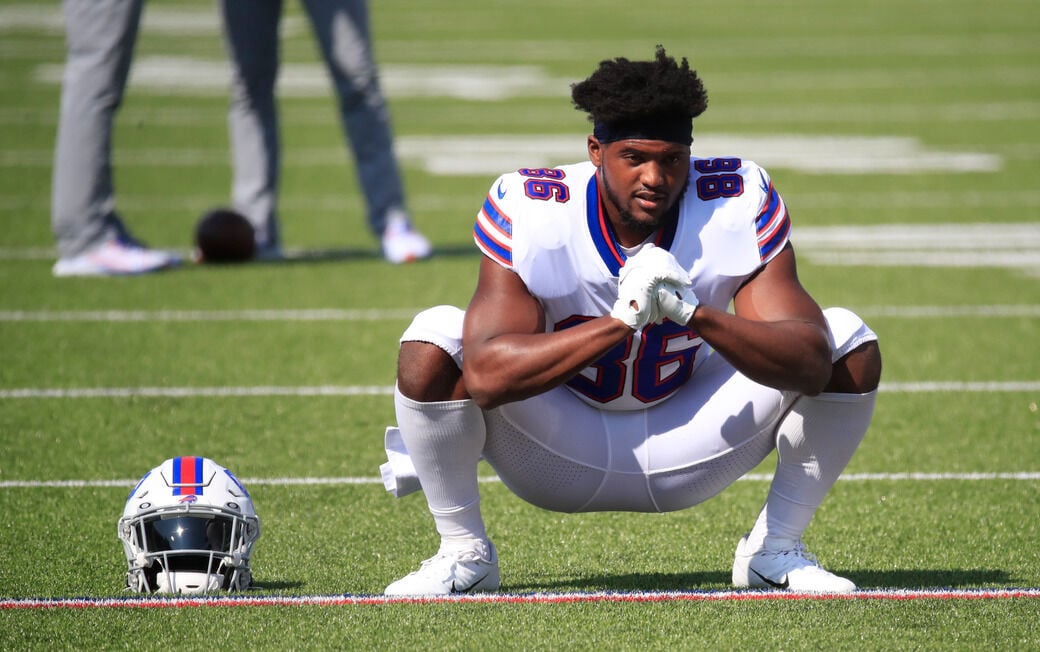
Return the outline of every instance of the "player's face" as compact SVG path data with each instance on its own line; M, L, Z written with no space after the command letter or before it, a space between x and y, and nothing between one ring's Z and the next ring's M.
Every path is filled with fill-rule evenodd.
M606 144L599 143L594 137L589 137L590 160L599 168L602 195L609 218L621 243L627 246L636 244L660 227L669 211L681 197L689 181L690 148L682 144L652 140L624 140Z

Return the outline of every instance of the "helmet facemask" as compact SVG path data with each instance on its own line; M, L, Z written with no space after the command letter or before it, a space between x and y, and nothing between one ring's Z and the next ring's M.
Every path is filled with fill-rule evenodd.
M130 496L118 527L119 536L123 543L128 565L127 584L131 591L194 594L215 591L243 591L250 586L252 578L249 563L252 547L260 533L260 525L247 492L231 473L208 460L202 460L219 472L208 473L204 483L188 486L171 482L169 474L163 472L168 464L191 458L174 458L146 476Z

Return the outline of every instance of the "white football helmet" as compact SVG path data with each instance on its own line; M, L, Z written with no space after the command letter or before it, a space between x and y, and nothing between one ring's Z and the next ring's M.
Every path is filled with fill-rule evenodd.
M247 490L230 471L207 458L185 456L167 460L144 476L130 494L118 525L118 533L124 548L128 565L127 584L132 591L193 594L222 590L246 590L252 579L249 563L252 548L260 533L260 522Z

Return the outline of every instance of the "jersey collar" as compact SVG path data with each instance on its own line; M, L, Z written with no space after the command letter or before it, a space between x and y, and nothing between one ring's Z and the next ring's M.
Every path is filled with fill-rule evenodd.
M592 175L587 185L586 194L586 209L588 230L599 256L613 276L618 276L621 268L627 259L616 238L600 199L598 188L598 172ZM674 219L669 219L664 227L658 231L653 244L666 250L671 248L678 227L678 211L676 206Z

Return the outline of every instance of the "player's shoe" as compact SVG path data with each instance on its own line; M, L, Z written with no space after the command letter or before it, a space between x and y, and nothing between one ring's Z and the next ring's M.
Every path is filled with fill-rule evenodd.
M180 257L174 253L146 248L134 242L121 239L111 239L79 255L61 258L52 267L52 274L57 277L86 276L113 276L142 274L159 271L179 265L181 261Z
M801 541L797 541L791 548L780 550L763 549L755 551L747 550L747 535L738 542L732 573L732 583L737 588L766 588L779 589L802 593L850 593L856 590L856 585L849 580L830 573L820 566L815 556L807 552Z
M384 257L389 263L400 264L427 258L432 255L432 246L428 240L412 226L405 216L399 214L395 214L389 218L381 239L381 244Z
M285 259L285 254L280 244L276 243L266 243L257 245L254 255L253 260L259 262L279 262Z
M386 587L383 594L394 596L414 596L445 595L498 590L500 583L500 578L497 552L493 543L481 540L473 542L473 547L457 550L447 550L443 548L433 557L422 562L420 568Z

